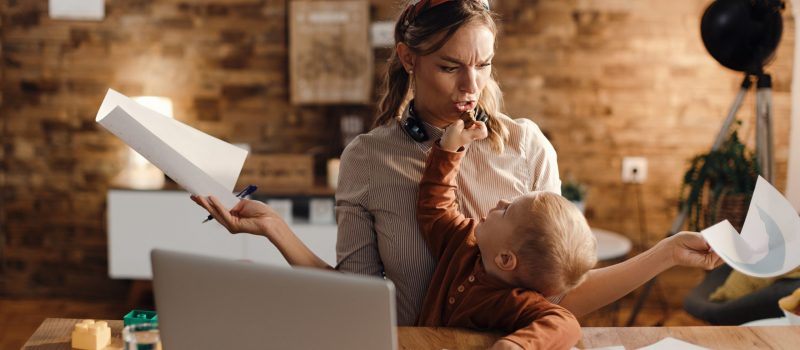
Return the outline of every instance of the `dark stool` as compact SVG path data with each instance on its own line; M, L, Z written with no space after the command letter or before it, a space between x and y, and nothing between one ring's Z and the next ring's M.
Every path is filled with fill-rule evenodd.
M746 322L769 318L782 317L783 313L778 306L778 300L792 293L795 289L800 288L800 279L782 279L767 287L740 298L723 302L713 302L708 300L709 295L722 285L732 270L728 265L723 265L707 273L703 281L689 292L684 301L684 310L695 317L715 325L739 325Z

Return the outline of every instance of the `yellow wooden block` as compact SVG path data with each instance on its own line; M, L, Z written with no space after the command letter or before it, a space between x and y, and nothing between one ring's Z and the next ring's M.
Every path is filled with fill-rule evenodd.
M72 335L71 347L76 349L91 350L97 350L105 348L110 343L111 335L110 329L105 321L83 320L75 325Z

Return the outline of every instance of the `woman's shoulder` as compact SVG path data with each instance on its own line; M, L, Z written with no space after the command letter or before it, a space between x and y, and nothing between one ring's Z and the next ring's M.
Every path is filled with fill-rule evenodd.
M390 145L396 142L399 126L394 122L390 122L376 127L370 131L356 136L345 148L342 154L342 161L359 159L366 160L380 154L385 151L386 145Z
M502 124L506 126L509 132L509 142L529 144L542 144L549 145L550 143L547 136L533 120L528 118L518 118L514 119L507 115L500 113L497 118Z
M542 134L542 132L538 125L530 118L513 118L507 115L503 114L499 114L498 120L509 128L519 132L531 132L539 134Z

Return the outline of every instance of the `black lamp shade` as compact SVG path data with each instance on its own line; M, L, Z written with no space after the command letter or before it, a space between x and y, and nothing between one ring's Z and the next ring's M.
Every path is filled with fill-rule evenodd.
M711 56L724 66L733 70L756 74L762 72L762 68L772 58L780 40L782 32L782 18L780 12L783 8L783 1L773 0L717 0L708 7L703 15L701 22L701 33L704 44Z

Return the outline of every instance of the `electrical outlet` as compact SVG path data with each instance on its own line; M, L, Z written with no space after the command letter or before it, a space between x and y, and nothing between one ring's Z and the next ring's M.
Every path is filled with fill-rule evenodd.
M623 183L642 183L646 180L647 176L647 159L643 157L623 157L622 164L622 179Z

